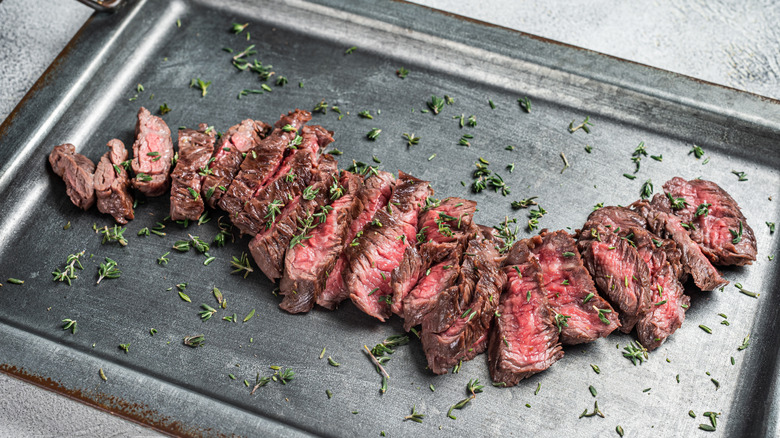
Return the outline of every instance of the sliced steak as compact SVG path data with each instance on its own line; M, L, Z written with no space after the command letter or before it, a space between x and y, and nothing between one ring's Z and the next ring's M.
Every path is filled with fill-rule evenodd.
M399 267L392 273L393 301L393 311L404 319L404 328L407 332L413 327L422 323L425 315L435 306L439 294L456 283L460 273L460 266L463 248L458 242L439 243L430 241L421 245L419 251L419 270L416 278L410 277L410 281L403 281L406 271L400 269L407 264L405 259ZM408 248L413 250L413 246Z
M574 239L562 229L552 233L545 232L530 239L526 242L542 268L543 283L554 318L560 332L560 341L565 345L569 345L590 342L608 335L620 326L616 312L599 294L590 275L586 270Z
M218 202L227 190L239 170L245 154L255 148L259 143L271 130L270 126L260 121L247 119L229 128L221 137L214 154L209 161L208 169L204 169L205 175L202 182L201 193L206 204L211 208L215 208Z
M630 206L647 219L649 229L659 236L672 239L680 250L682 266L685 272L691 275L697 287L703 290L709 291L729 284L712 265L696 243L692 240L687 230L683 227L680 219L673 214L659 210L646 201L637 201ZM655 198L663 197L664 195L657 194ZM658 201L654 199L654 205Z
M255 236L249 244L250 251L256 263L263 273L272 281L282 277L284 270L285 255L288 249L294 245L307 245L306 241L310 238L311 231L315 228L320 217L326 216L327 210L322 208L328 199L328 186L331 173L337 172L337 162L331 155L324 155L320 166L321 172L316 180L300 195L289 201L287 207L275 220L271 226Z
M682 325L685 317L685 311L690 303L689 297L685 295L683 286L678 279L678 272L682 270L679 261L679 254L673 241L656 237L643 229L631 228L632 237L638 252L649 268L651 281L650 287L652 304L636 325L639 340L644 347L652 350L659 346Z
M215 130L202 123L197 130L189 129L178 130L178 161L171 175L171 185L170 215L172 220L197 220L202 214L204 210L204 202L201 194L202 174L208 167L208 162L213 155L216 135Z
M579 246L585 265L599 289L620 312L621 331L627 333L631 331L641 317L650 310L650 304L651 293L649 289L650 279L650 273L645 262L639 255L632 242L609 229L599 225L590 229L589 238L579 240Z
M393 175L383 171L377 171L377 173L368 177L357 195L358 201L361 205L359 213L350 224L346 242L350 247L358 245L358 235L362 236L363 229L370 222L378 210L386 208L390 199L395 182ZM349 291L344 282L343 274L348 264L347 253L348 246L339 257L333 268L329 273L325 287L317 298L317 305L333 310L341 302L349 296Z
M552 312L549 307L547 292L543 289L541 268L537 260L531 253L525 241L521 241L514 244L508 255L503 270L507 277L505 288L500 298L495 321L490 332L488 348L488 360L491 377L494 383L502 383L507 386L514 386L521 380L548 368L555 362L563 357L564 353L558 340L559 332L554 322Z
M687 181L676 176L663 185L665 196L656 195L653 200L653 206L660 210L673 213L687 226L693 241L697 243L704 254L714 265L736 265L741 266L755 261L757 252L755 236L736 202L730 195L714 182L697 179ZM673 208L671 198L682 198L685 202L681 208Z
M451 197L441 200L439 204L426 209L420 215L418 229L422 238L417 238L421 242L433 241L439 243L460 242L463 246L474 232L473 223L473 217L476 210L477 202L459 198Z
M111 139L107 145L110 150L101 157L94 175L94 186L98 210L103 213L112 215L117 223L125 224L130 220L134 219L133 200L130 190L130 178L122 163L127 160L128 152L122 142L117 139Z
M442 374L462 360L470 360L486 348L488 331L498 305L500 295L507 277L500 268L501 257L490 240L478 236L468 243L460 273L458 285L451 287L438 295L436 304L423 316L421 342L425 352L429 368L436 374Z
M647 225L645 218L638 213L626 207L614 206L606 206L598 209L592 212L583 226L578 240L591 239L590 230L600 225L613 231L624 237L629 232L625 231L631 228L645 228Z
M319 157L318 152L320 148L317 132L324 129L318 126L314 127L304 126L300 140L301 144L291 151L272 175L252 193L252 196L243 201L241 209L230 215L232 222L242 233L254 235L271 225L273 209L302 193L318 176Z
M272 132L260 140L247 154L241 163L237 173L218 203L221 208L228 213L231 218L236 216L244 207L244 203L254 196L256 192L270 181L281 164L286 151L296 147L296 139L298 132L312 117L309 112L296 109L281 117L275 124Z
M399 172L399 177L387 207L376 212L371 223L365 227L355 246L350 246L347 251L348 262L347 269L344 273L344 281L354 304L366 313L383 321L391 315L392 291L390 283L392 271L399 266L406 248L416 242L418 214L432 192L427 181L422 181L410 175Z
M152 115L146 108L141 107L138 113L138 118L135 129L135 141L133 145L133 157L131 165L136 177L132 181L133 186L142 193L150 197L160 196L167 193L170 184L169 175L174 152L170 129L162 118Z
M58 176L62 177L66 185L66 192L74 205L86 211L94 204L96 199L94 191L93 175L95 171L95 165L89 158L75 152L75 146L71 144L63 144L54 147L49 156L49 162L53 170Z
M328 276L348 242L347 238L351 222L358 214L362 206L356 196L362 185L362 178L352 173L342 170L341 177L335 182L342 190L329 190L328 194L332 202L325 217L320 217L318 226L311 232L310 237L303 245L296 245L289 249L285 257L285 272L280 284L281 293L284 297L280 307L291 313L309 312L325 286Z

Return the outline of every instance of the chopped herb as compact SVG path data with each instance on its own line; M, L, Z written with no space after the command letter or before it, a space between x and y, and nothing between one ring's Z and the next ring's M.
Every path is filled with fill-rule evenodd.
M205 82L201 79L199 78L193 78L190 83L190 88L195 87L201 90L202 95L200 96L204 97L206 96L208 87L211 85L211 81Z
M373 117L368 110L363 110L358 113L358 116L362 118L369 119L373 119Z
M628 179L632 180L636 179L636 176L631 174L624 173L623 176Z
M123 344L119 344L118 348L124 351L126 354L129 353L129 349L130 343L127 343Z
M600 374L600 368L596 365L592 364L590 365L593 370L596 374Z
M558 313L557 313L553 311L555 313L554 318L554 322L557 327L558 327L559 333L561 333L563 327L568 327L568 319L572 317L571 316Z
M101 244L104 244L108 242L118 242L122 246L126 246L128 242L124 237L123 234L126 230L126 228L116 225L112 228L108 228L106 225L100 232L103 236Z
M511 203L511 207L515 209L526 208L527 208L532 205L538 205L536 201L533 200L538 198L536 197L532 197L524 199L523 199L519 201L514 201Z
M444 99L438 98L437 96L433 95L431 97L431 101L427 102L427 105L430 109L435 115L438 115L439 113L443 108L445 103Z
M170 254L170 252L166 252L166 253L161 256L161 257L157 259L157 263L160 265L166 265L169 261L169 260L166 256Z
M403 138L407 140L407 146L411 147L412 146L418 144L420 140L420 137L416 137L414 133L410 134L404 132L403 137Z
M75 334L77 331L77 321L75 320L69 319L67 318L62 320L63 324L62 328L64 331L71 330L72 334Z
M775 223L773 222L765 222L769 229L771 235L772 234L775 232Z
M695 214L696 217L701 216L708 216L709 212L709 207L712 205L709 203L701 203L697 208Z
M467 121L468 126L472 127L476 127L477 125L476 115L470 115Z
M652 182L649 178L642 186L640 191L640 195L641 199L648 199L653 194L654 190Z
M209 320L217 311L217 310L207 304L201 304L201 306L204 310L199 312L199 314L202 320L205 321Z
M264 92L263 90L257 89L242 89L238 94L237 99L239 99L239 100L244 96L248 95L249 94L263 94Z
M691 155L689 154L693 153L696 159L700 159L704 154L704 152L702 148L694 144L688 154Z
M250 23L241 24L237 23L233 23L232 27L231 29L233 33L238 34L239 34L244 31L249 24Z
M589 390L592 396L595 397L597 396L597 392L596 388L591 385L590 387L589 385Z
M287 84L288 83L288 79L284 76L279 76L276 81L276 85L279 86L283 86Z
M738 177L738 181L743 182L741 181L746 181L748 180L747 176L745 172L739 172L734 170L733 169L731 173L732 173Z
M202 335L187 336L183 338L183 344L190 347L195 348L202 346L205 342L205 337L201 334Z
M84 269L79 259L85 254L85 250L80 252L81 253L71 254L66 258L66 264L65 268L61 270L58 268L52 272L53 277L53 281L67 282L69 286L73 280L77 278L75 271L76 267L81 270Z
M741 345L737 348L738 351L742 351L748 348L749 345L750 335L749 333L743 340Z
M376 128L371 129L367 134L367 138L370 140L374 141L378 138L382 131L383 130Z
M526 113L530 113L531 111L531 107L532 105L530 100L527 96L523 98L518 98L517 100L520 106Z
M667 192L665 193L671 204L671 208L677 210L683 209L684 208L688 205L688 202L682 197L677 198L673 197L671 193Z
M409 72L409 70L403 67L400 67L396 72L396 74L399 78L404 79L406 78Z
M589 116L584 119L584 121L578 125L574 126L575 120L570 123L568 129L571 134L578 130L581 129L589 134L590 130L589 126L594 126L590 121ZM530 112L530 105L527 111ZM522 107L522 102L521 105Z
M329 355L327 359L329 364L330 365L334 367L339 367L340 365L341 364L337 362L330 356Z
M99 284L104 278L113 279L120 278L121 272L117 267L117 262L107 257L106 257L104 263L101 263L98 271L99 277L96 284Z
M348 55L353 53L357 48L356 46L349 47L351 48L346 49L345 54Z
M729 231L732 235L733 236L732 243L735 245L741 242L743 233L743 226L742 221L739 221L739 226L738 231L733 230L729 229Z
M168 103L163 103L159 108L159 113L162 115L164 115L170 112L171 110L171 108L166 104Z
M249 313L243 320L244 323L248 322L255 314L255 309L253 308Z
M248 275L254 271L247 255L244 251L239 258L233 256L230 264L234 269L231 274L239 273L243 272L243 277L247 278Z
M636 365L637 363L642 364L644 360L646 360L649 358L648 351L639 341L635 341L628 344L624 349L623 356L627 358L632 361L633 365Z
M704 325L699 325L699 329L700 328L704 331L709 334L712 334L712 330L708 327Z

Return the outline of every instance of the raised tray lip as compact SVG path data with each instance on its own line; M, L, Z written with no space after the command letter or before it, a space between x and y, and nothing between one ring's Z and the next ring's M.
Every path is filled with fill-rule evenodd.
M702 103L715 106L721 96L727 95L735 100L728 105L738 107L740 103L750 102L752 111L739 110L748 115L763 116L758 109L765 109L780 115L780 100L685 75L550 39L402 0L385 0L388 8L361 9L359 0L340 2L336 0L291 0L290 3L303 5L311 4L356 14L380 20L387 15L387 11L411 11L415 8L422 8L439 17L461 21L480 29L490 29L520 36L525 44L529 43L559 47L563 52L596 59L613 66L622 65L632 65L637 72L663 76L679 85L694 84L709 100ZM68 79L59 75L61 71L75 68L79 63L72 58L89 59L97 53L101 43L89 34L96 22L103 14L95 13L89 18L16 106L0 126L0 159L5 158L8 151L7 145L15 143L18 135L37 131L40 126L23 122L37 120L40 113L57 105L67 92L67 88L60 86L68 83ZM81 402L167 434L181 434L181 430L172 429L161 423L150 422L146 419L134 416L130 411L115 410L101 405L96 401L64 394ZM0 364L0 372L53 391L62 394L59 383L48 378L46 382L31 374L24 368ZM121 15L131 8L142 8L152 0L141 0L136 3L126 4L115 15ZM614 86L630 88L633 83L640 90L645 89L635 82L614 79ZM757 126L772 132L780 132L776 127L780 125L765 125L758 122ZM256 3L249 0L233 0L238 3ZM0 170L0 180L6 171L5 164ZM688 105L709 111L706 106ZM739 121L751 124L750 120L743 119ZM198 0L206 4L210 0ZM653 94L657 99L665 97ZM604 81L603 77L594 79Z

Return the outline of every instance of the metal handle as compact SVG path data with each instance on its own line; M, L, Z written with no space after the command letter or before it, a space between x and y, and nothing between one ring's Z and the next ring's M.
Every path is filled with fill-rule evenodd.
M98 11L103 12L112 12L116 10L125 0L78 0L79 2L88 6Z

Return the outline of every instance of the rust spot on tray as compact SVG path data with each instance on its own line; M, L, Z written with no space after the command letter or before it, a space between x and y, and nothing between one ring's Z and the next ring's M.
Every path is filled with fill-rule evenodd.
M72 389L51 378L37 375L22 368L7 364L0 364L0 371L40 387L50 390L81 402L85 404L159 431L170 435L194 437L209 436L224 437L228 435L221 434L209 428L205 429L188 426L177 420L173 420L160 414L159 412L145 404L130 402L119 397L109 395L99 391L99 386L102 382L97 383L96 389Z

